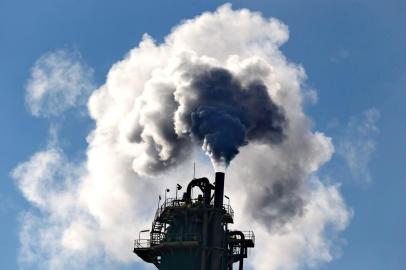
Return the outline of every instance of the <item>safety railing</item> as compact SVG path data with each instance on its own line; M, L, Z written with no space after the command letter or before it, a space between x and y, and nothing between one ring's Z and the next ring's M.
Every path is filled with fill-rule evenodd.
M193 233L186 233L182 234L178 233L180 234L174 234L162 235L162 237L155 237L151 240L152 239L138 239L134 241L134 248L137 249L149 248L155 246L159 245L163 243L177 242L192 241L197 241L197 242L201 241L201 236L197 234Z
M136 239L134 242L134 248L136 249L147 248L151 247L151 243L150 239Z
M231 206L232 205L224 204L223 203L223 208L226 212L226 214L228 214L233 220L234 218L234 212Z
M252 240L253 243L255 243L255 235L253 231L242 231L240 232L244 234L244 239L247 240ZM231 237L231 239L241 239L241 236L238 234L232 234Z
M167 234L162 240L162 242L175 242L192 241L201 241L201 235L194 233L179 233L177 234Z
M253 231L242 231L246 240L252 240L255 244L255 235Z
M183 200L174 198L168 198L163 204L159 206L155 214L155 220L168 208L179 208L184 207L188 204ZM234 212L230 204L223 204L223 208L229 216L233 219L234 217ZM195 205L203 203L200 201L196 198L197 199L192 199L190 202L191 205ZM213 202L211 202L210 206L213 206Z
M174 198L169 198L157 209L155 217L156 218L162 214L165 210L166 208L171 207L181 207L185 206L185 202L183 200Z

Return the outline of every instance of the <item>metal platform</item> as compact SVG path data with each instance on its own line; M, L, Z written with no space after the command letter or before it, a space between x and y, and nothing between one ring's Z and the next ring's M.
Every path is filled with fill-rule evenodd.
M209 207L206 207L202 202L197 199L192 199L190 203L186 203L186 202L180 199L174 198L169 198L157 209L154 220L161 222L169 222L173 220L174 215L187 211L197 212L201 211L205 211L213 209L213 202L211 202ZM224 218L223 222L233 224L234 220L234 212L231 206L227 204L223 204Z

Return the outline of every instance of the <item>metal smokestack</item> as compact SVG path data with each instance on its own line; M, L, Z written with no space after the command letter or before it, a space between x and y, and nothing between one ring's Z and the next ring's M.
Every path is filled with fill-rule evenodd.
M224 187L224 183L225 173L223 172L216 172L215 175L215 189L214 204L214 208L222 208L223 206Z

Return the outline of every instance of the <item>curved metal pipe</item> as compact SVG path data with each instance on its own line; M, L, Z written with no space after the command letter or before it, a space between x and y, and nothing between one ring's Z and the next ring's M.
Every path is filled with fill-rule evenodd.
M188 184L187 188L185 200L189 202L191 201L191 191L193 187L199 187L202 192L203 192L204 200L204 204L206 205L210 205L211 195L211 190L215 188L214 187L209 181L208 178L204 178L206 177L202 178L194 179Z
M246 248L241 245L239 257L240 257L239 260L239 270L243 270L243 262L244 258L243 253L243 248ZM229 234L230 236L234 235L238 235L240 236L242 241L246 240L245 239L245 236L243 232L239 231L230 231Z

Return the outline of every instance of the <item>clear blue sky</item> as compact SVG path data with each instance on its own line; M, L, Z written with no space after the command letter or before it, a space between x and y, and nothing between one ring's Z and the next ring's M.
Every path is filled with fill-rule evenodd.
M379 131L375 138L377 147L368 166L373 179L370 184L362 183L345 170L344 162L337 154L321 173L331 174L342 183L343 196L355 213L348 228L342 235L346 242L342 248L342 255L331 263L324 265L320 269L341 269L400 270L406 268L406 172L405 168L406 108L406 33L406 2L401 0L340 0L290 0L251 0L247 1L231 1L234 8L245 7L279 19L290 27L290 39L282 48L286 56L292 61L303 65L308 75L308 86L317 90L319 99L317 104L306 109L313 120L316 129L324 131L337 142L345 135L342 130L351 117L361 117L363 112L371 108L377 109L381 116L377 124ZM19 214L29 206L20 194L10 176L10 171L20 162L25 160L46 143L48 124L44 119L33 118L28 112L24 104L25 86L33 64L43 53L61 48L75 48L80 51L84 59L95 71L97 83L103 83L110 66L122 58L124 54L137 45L143 33L148 33L158 41L168 34L171 28L183 19L194 17L204 11L216 9L223 1L172 1L42 0L33 1L11 0L0 0L0 122L2 127L0 137L0 269L17 269ZM65 146L69 154L75 155L85 148L85 138L93 124L88 119L81 122L67 122L64 128Z

